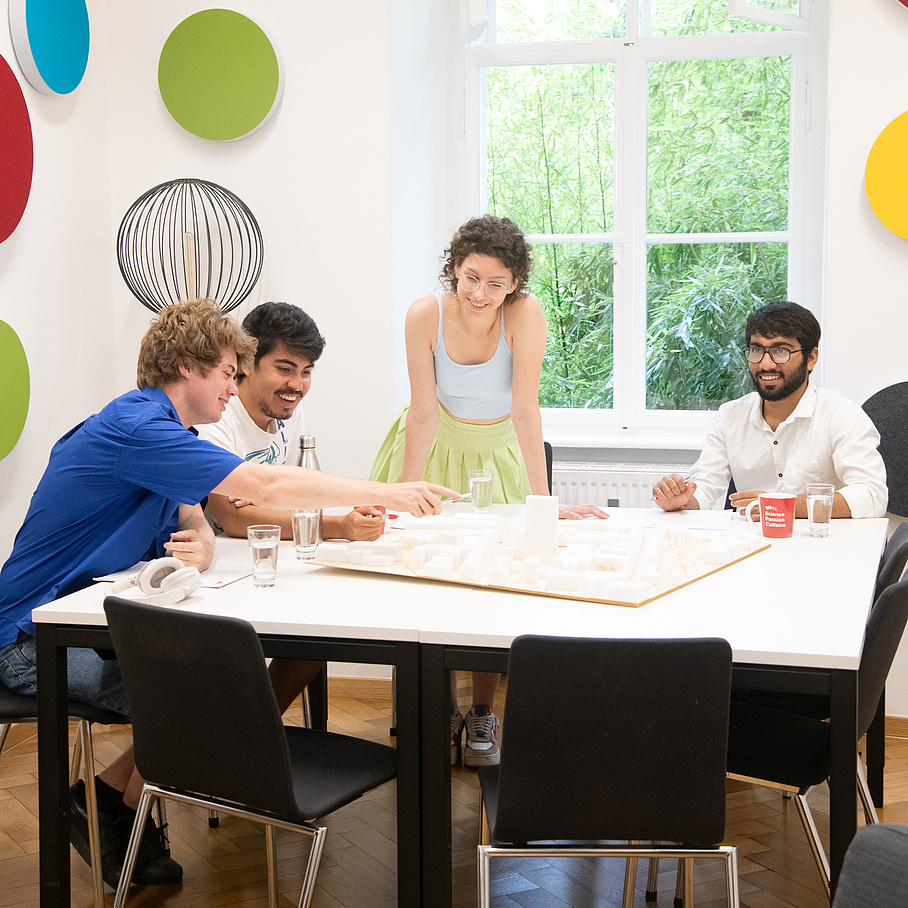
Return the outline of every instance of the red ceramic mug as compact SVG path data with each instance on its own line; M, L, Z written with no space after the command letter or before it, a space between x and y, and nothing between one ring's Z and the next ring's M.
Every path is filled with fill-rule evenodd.
M792 536L794 527L796 494L780 492L778 493L762 493L744 509L744 514L747 519L752 519L751 514L754 507L759 506L763 537L771 538L787 538Z

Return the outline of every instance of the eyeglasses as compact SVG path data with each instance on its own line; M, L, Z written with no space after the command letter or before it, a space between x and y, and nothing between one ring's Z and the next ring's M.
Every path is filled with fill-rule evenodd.
M773 346L768 348L755 344L751 344L745 348L745 354L749 363L760 363L763 359L767 352L774 364L784 364L789 361L793 353L802 352L804 348L799 348L794 350L781 346Z
M504 299L512 289L507 286L498 282L483 282L474 276L466 273L461 273L458 278L459 285L467 292L474 292L483 286L487 296L494 300Z

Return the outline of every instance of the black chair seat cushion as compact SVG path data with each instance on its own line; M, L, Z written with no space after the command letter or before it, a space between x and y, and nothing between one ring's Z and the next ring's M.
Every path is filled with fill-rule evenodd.
M361 739L320 730L286 726L287 735L294 780L294 796L300 808L300 815L308 819L320 818L349 803L351 788L364 793L396 777L397 771L397 753L394 748ZM307 773L317 772L319 785L313 787Z
M746 703L732 701L730 708L727 769L731 773L793 786L803 791L827 779L829 768L829 727L827 723L805 716Z
M11 691L0 682L0 723L37 720L37 698L18 694ZM129 724L130 718L116 712L95 707L88 704L69 701L67 705L68 715L94 723L101 724Z

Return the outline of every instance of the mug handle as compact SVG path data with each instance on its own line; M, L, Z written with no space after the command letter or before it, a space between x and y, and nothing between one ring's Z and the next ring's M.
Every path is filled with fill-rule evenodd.
M756 498L747 505L743 511L745 519L749 521L753 522L751 514L752 509L759 506L759 498Z

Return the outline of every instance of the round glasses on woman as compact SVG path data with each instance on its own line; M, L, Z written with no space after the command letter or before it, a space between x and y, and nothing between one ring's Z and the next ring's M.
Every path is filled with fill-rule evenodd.
M459 285L467 292L476 292L480 287L484 287L485 293L488 297L494 300L502 299L510 292L511 288L498 282L483 282L474 276L463 272L458 278Z

